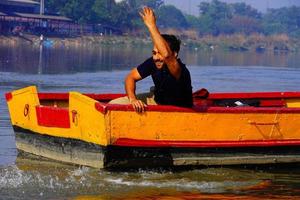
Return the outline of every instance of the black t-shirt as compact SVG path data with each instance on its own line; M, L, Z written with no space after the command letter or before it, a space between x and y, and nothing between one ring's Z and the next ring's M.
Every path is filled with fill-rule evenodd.
M178 59L181 69L181 75L178 81L176 78L171 75L166 65L161 68L162 69L157 69L152 57L137 67L137 69L141 77L144 78L151 75L155 86L154 97L155 101L159 104L166 105L174 105L184 107L192 107L193 103L192 98L192 90L190 74L184 63L183 65L180 59Z

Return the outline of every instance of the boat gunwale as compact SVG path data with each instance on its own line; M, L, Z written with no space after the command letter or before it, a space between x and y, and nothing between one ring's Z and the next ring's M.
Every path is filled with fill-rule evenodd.
M195 105L191 108L180 107L168 105L149 105L146 109L147 111L160 112L175 112L198 113L238 113L236 114L244 113L300 113L300 108L274 107L262 107L246 106L228 107L224 107L205 105ZM250 92L248 93L211 93L207 99L199 99L202 100L233 99L257 99L257 98L266 100L275 98L278 99L287 98L285 99L300 98L300 92ZM98 100L108 101L112 99L125 96L125 94L105 94L85 93L83 94L100 102L95 103L95 108L100 112L104 114L108 111L134 111L131 105L127 105L109 104ZM69 93L38 93L38 97L41 101L44 100L69 100ZM198 100L197 96L194 96L195 102ZM10 93L6 93L6 95L8 98Z
M249 106L235 107L228 107L206 106L196 105L191 108L178 107L174 106L162 105L149 105L146 109L147 112L173 112L194 113L225 113L223 114L230 113L234 113L238 114L245 113L279 113L277 114L284 113L300 113L300 108L283 108L273 107L265 108ZM99 104L101 105L96 109L103 113L103 109L105 110L104 114L108 111L130 111L134 112L134 110L131 105L127 105L107 104ZM98 108L102 106L102 110Z
M146 107L146 111L171 112L178 112L197 113L201 112L210 113L300 113L300 108L273 107L257 107L251 106L225 107L213 106L199 105L195 105L191 108L180 107L167 105L150 105ZM228 99L269 99L296 98L300 98L300 92L250 92L240 93L210 93L208 99L206 100ZM131 105L127 105L109 104L98 101L94 107L100 112L105 114L108 110L113 111L134 111ZM59 100L68 100L69 97L69 93L38 93L39 100L48 100L52 99ZM82 93L85 95L96 100L102 100L107 101L116 98L125 96L125 94L104 94L86 93ZM197 95L193 97L197 102Z
M234 99L238 98L247 99L258 99L256 98L263 99L284 98L300 98L300 91L288 91L284 92L240 92L232 93L234 92L222 93L210 93L208 98L213 100L216 99Z
M291 92L287 91L289 92L239 92L217 93L210 93L207 99L211 100L224 99L239 99L237 98L246 99L258 99L256 98L263 99L285 98L300 98L300 91ZM98 100L96 99L110 100L112 99L126 96L126 94L116 93L107 93L103 94L91 93L83 93L83 95L85 95L89 97ZM52 99L61 100L67 100L69 97L69 93L51 93L39 92L38 95L39 99L44 100ZM198 99L199 98L198 97L195 92L193 95L194 99ZM203 99L201 97L199 99Z

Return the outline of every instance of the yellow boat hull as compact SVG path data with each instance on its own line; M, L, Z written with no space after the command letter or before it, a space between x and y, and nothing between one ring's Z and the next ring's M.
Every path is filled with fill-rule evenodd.
M241 99L259 99L264 98L260 103L269 105L256 107L250 106L230 107L213 105L220 101L217 96L212 94L204 101L195 99L196 105L192 108L182 108L171 106L148 106L147 111L141 114L134 112L130 105L122 105L106 104L110 97L119 95L103 95L89 94L85 95L77 92L69 92L68 94L50 93L39 94L35 86L25 88L7 93L6 96L12 124L16 132L18 149L31 153L62 161L100 168L111 166L118 166L123 162L133 166L170 165L208 165L259 164L296 162L300 161L297 151L290 152L300 146L300 95L296 93L289 93L243 94ZM135 153L140 155L134 157L144 161L138 165L133 158L130 163L124 160L130 155L134 156ZM228 94L225 98L240 99L236 94ZM282 107L274 104L279 102L283 101ZM52 147L57 143L59 147ZM264 153L266 148L269 153Z

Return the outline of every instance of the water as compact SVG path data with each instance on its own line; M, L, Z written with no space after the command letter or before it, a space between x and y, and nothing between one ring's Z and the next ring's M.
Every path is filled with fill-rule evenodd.
M300 165L290 166L258 168L254 167L249 168L241 167L230 168L226 167L216 168L204 168L173 171L163 170L145 170L118 172L112 172L84 167L73 166L24 155L18 155L15 145L15 140L4 97L5 92L31 85L37 85L40 92L66 92L72 90L83 92L104 93L123 93L123 79L133 65L134 67L152 53L150 48L106 47L69 49L65 47L54 49L44 48L40 57L39 47L26 45L14 46L0 46L0 192L0 199L233 199L295 199L300 198ZM181 57L191 71L194 91L203 87L213 92L264 91L300 91L300 65L299 54L281 54L267 53L261 54L247 53L201 52L183 49ZM147 91L152 84L151 78L138 82L138 92Z

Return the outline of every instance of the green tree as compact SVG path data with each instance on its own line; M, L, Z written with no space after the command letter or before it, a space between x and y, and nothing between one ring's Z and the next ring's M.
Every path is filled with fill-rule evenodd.
M262 15L259 11L254 8L251 7L251 6L244 3L233 3L235 4L231 4L231 5L233 9L234 15L244 16L246 17L258 19L261 19Z
M138 13L143 6L148 6L154 9L158 9L163 4L163 0L125 0L117 3L113 0L46 0L46 10L51 13L59 14L64 15L79 23L94 23L115 26L122 29L127 30L141 29L143 26Z
M200 17L199 18L200 27L199 32L207 34L208 33L215 35L218 35L223 32L228 32L228 30L224 30L224 28L228 28L227 26L223 26L224 22L226 24L230 23L228 21L230 20L233 14L232 9L229 5L223 2L216 0L214 0L210 3L204 2L200 3L199 8Z
M164 1L162 0L126 0L126 1L131 9L136 10L138 10L145 6L151 7L151 8L155 10L161 6L162 4L163 6Z
M109 24L114 25L118 19L114 16L117 12L119 12L118 8L116 5L115 1L107 0L94 0L94 3L91 8L92 12L94 12L95 13L97 17L97 21L102 23L105 24Z
M269 34L286 33L292 36L299 36L300 30L300 7L292 6L293 7L288 7L276 9L270 9L264 17L263 20L264 30L265 34Z
M123 21L124 28L128 31L133 31L138 29L142 29L145 27L144 26L140 18L139 13L144 6L147 6L153 8L154 10L158 9L162 4L163 6L163 0L125 0L118 3L119 7L119 13L116 15L120 15L122 12L122 16L118 16L120 17L119 19ZM127 20L127 22L124 21Z
M69 0L49 0L45 1L45 11L46 13L55 14L60 14L61 12L61 10L67 2Z
M231 18L232 14L232 10L228 3L227 4L218 0L212 0L212 2L210 3L204 2L200 3L199 8L200 13L200 17L203 16L208 16L214 20L227 19Z
M254 18L248 17L246 16L236 15L230 20L230 24L231 26L234 30L234 32L243 33L248 35L249 34L257 32L259 33L263 32L262 30L262 26L260 21Z
M235 4L231 4L231 5L233 9L233 16L230 21L230 24L234 31L235 32L247 34L250 34L256 32L262 33L262 27L261 22L262 14L255 9L248 5L244 3L233 3Z
M163 5L157 9L158 25L164 27L168 27L180 29L189 27L185 17L184 16L181 11L174 6L172 5Z
M126 32L130 32L136 29L138 26L135 25L135 21L136 22L138 18L138 14L136 14L130 10L129 4L125 1L121 1L116 5L117 7L117 12L114 13L115 25L116 26L120 28L122 30Z
M96 18L95 14L91 9L92 5L94 4L94 0L49 0L45 1L45 9L47 13L64 15L70 18L75 21L82 23L92 22L96 20Z
M200 21L199 23L199 18L193 15L185 15L185 18L187 22L189 27L193 29L199 29Z

